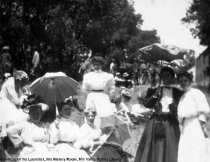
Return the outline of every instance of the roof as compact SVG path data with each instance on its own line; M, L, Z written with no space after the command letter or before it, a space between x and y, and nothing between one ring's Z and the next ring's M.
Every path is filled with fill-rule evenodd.
M201 53L196 59L198 59L202 56L205 56L210 55L210 47L209 47Z

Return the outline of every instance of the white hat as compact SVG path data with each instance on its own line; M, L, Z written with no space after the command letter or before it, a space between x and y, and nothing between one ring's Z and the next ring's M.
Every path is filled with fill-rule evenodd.
M5 46L1 49L5 50L9 50L11 48L9 46Z
M129 75L126 71L123 75L123 77L125 77L129 76Z

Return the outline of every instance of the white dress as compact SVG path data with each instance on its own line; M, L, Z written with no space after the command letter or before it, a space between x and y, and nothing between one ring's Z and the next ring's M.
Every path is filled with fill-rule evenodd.
M178 150L178 162L208 162L210 161L210 157L206 143L206 139L205 138L198 119L199 115L199 113L203 112L204 113L209 113L210 109L206 98L204 94L199 90L198 89L190 88L181 98L178 107L178 114L179 120L182 125L181 133Z
M114 83L114 79L113 75L102 71L96 72L98 71L94 72L90 72L84 75L83 82L83 90L84 90L89 93L88 94L86 101L86 109L91 108L95 108L97 112L97 115L95 120L95 124L98 126L100 125L100 121L99 117L103 117L108 116L114 114L115 109L113 107L110 101L108 94L112 93L115 87Z
M21 104L21 100L16 91L15 90L14 78L12 77L11 77L7 79L2 86L1 92L0 95L0 116L2 123L4 123L6 125L10 125L23 121L27 120L28 116L28 114L24 113L21 109L17 109L16 105L20 105Z
M80 127L79 131L78 138L79 145L84 148L87 148L93 145L93 142L100 139L102 133L100 129L94 125L93 127L92 127L86 123L85 123Z
M79 160L79 158L84 158L85 160L82 161L85 161L87 159L85 158L89 158L89 155L83 150L76 148L75 143L77 142L78 138L79 126L74 122L67 119L62 118L58 120L58 123L53 123L51 126L51 142L55 144L55 149L59 152L63 153L66 157L67 158L75 158Z
M33 123L26 121L14 125L9 127L7 130L7 134L10 139L14 145L15 148L19 148L20 144L23 143L26 145L19 151L18 159L25 161L24 160L23 158L27 158L27 160L31 158L39 158L43 159L50 158L64 158L65 156L61 153L57 152L57 151L51 143L50 145L50 133L49 128L48 126L40 127Z

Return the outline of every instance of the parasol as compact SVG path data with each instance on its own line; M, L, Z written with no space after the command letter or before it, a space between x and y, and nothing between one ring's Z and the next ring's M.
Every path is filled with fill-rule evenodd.
M101 117L101 125L100 127L106 135L107 134L109 135L106 137L106 141L103 145L99 145L91 154L90 157L93 157L98 150L104 145L115 146L113 147L121 148L122 150L122 146L125 141L130 138L131 138L129 128L126 122L125 122L115 115L111 115L106 117ZM128 154L131 156L133 155ZM112 155L107 155L110 156Z
M65 74L61 72L58 72L54 73L47 73L43 76L35 80L30 86L32 94L36 94L35 95L40 97L46 104L55 103L56 106L56 102L61 102L63 101L70 96L73 96L77 94L77 88L79 84L78 82L71 78L65 75Z
M121 145L128 139L131 137L130 134L129 128L126 122L125 122L115 115L111 115L107 117L101 117L101 124L100 128L102 129L111 128L113 129L113 133L111 134L107 140L107 142L111 142Z
M170 62L174 60L180 59L184 59L184 55L188 53L188 50L184 49L171 45L164 45L159 43L155 43L155 44L150 45L139 49L137 58L140 60L142 59L146 61L153 61L164 60L168 62Z

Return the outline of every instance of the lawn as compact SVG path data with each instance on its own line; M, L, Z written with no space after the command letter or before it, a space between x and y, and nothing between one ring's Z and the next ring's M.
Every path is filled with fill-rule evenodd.
M123 148L128 152L134 156L135 156L138 145L142 134L145 126L145 123L142 122L134 128L131 128L131 139L128 140L124 143ZM138 92L142 92L147 90L148 86L137 86L128 90L130 91L132 98L132 102L133 104L137 103L136 97L137 97ZM71 119L77 122L77 124L81 125L83 122L84 117L83 114L77 111L74 111L72 117L71 115ZM81 95L80 95L76 97L78 97L78 99L80 106L84 108L85 106L85 96ZM210 105L210 94L206 91L202 89L202 90L206 95L209 103ZM209 131L209 136L210 134L210 121L207 125L207 127ZM134 159L130 159L130 162L134 161L132 160Z

